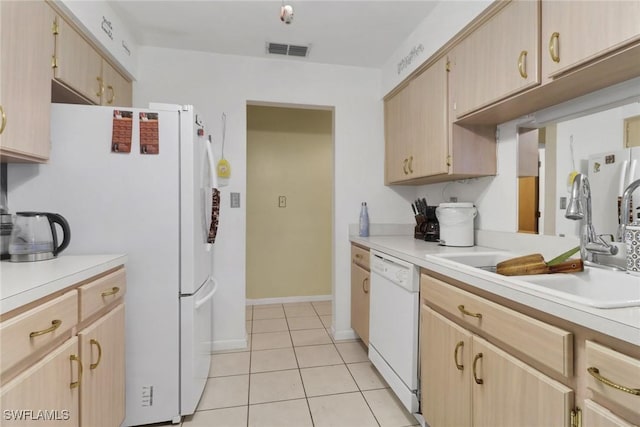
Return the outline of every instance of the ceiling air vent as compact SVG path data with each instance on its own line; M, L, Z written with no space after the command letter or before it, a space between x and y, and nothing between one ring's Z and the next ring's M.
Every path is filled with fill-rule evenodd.
M275 43L267 43L267 52L270 54L286 55L290 56L305 57L308 55L308 46L294 45L281 44Z

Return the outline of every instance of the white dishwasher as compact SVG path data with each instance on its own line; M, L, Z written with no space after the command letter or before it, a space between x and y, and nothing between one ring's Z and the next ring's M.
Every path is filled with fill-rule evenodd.
M419 269L415 265L380 252L371 249L370 261L371 273L369 358L406 408L412 413L418 412L418 392L419 388L418 367L419 291Z

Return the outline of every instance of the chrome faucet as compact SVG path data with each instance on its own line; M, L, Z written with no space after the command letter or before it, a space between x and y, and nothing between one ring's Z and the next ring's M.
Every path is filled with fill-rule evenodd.
M629 213L631 206L631 196L634 191L640 187L640 179L638 179L629 184L624 191L622 197L618 231L617 240L621 242L625 242L625 235L626 226L629 225Z
M609 267L598 261L599 255L603 255L612 256L618 254L618 248L614 245L608 244L602 235L597 235L592 223L591 194L589 182L586 175L582 174L577 174L572 185L570 200L566 210L565 217L572 220L582 220L580 235L580 252L585 265L600 266Z

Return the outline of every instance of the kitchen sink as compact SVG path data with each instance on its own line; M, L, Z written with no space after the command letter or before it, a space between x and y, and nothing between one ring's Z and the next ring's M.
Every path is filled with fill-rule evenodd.
M516 257L516 255L506 252L467 252L465 253L452 253L438 254L438 258L444 258L455 262L489 271L495 272L497 263Z
M544 293L569 301L596 308L619 308L640 306L640 277L631 275L624 272L592 267L585 267L584 272L574 273L565 273L513 276L500 276L508 280L513 280L514 285ZM501 251L485 252L447 253L437 255L437 257L485 270L495 272L495 267L498 263L518 256L512 253Z
M524 276L512 276L517 280L522 282L526 286L548 293L557 297L596 308L616 308L640 306L640 277L617 271L612 271L599 268L586 267L583 272L567 274L562 273Z

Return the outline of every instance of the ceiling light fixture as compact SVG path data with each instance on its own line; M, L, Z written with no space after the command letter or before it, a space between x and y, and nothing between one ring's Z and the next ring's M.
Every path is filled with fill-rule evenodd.
M290 24L293 20L294 15L293 8L291 5L285 5L283 0L282 5L280 11L280 20L286 24Z

